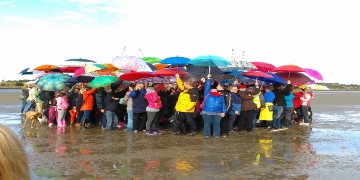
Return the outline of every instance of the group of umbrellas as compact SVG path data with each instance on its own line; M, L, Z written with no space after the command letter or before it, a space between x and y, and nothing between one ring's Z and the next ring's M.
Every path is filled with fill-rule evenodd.
M128 82L142 82L165 83L171 83L175 82L174 75L178 74L183 77L190 76L200 79L210 73L213 79L227 83L237 79L242 82L252 82L256 80L264 84L275 83L286 84L285 80L291 80L293 84L298 85L314 82L314 80L323 80L321 74L317 71L313 69L300 67L296 65L286 65L277 67L269 63L263 62L257 62L237 61L234 59L229 61L219 56L199 56L192 59L179 56L170 57L163 59L155 57L145 57L141 58L134 56L125 55L115 57L110 63L97 63L96 61L85 59L69 59L64 62L78 62L78 65L56 65L46 64L37 66L33 68L27 68L19 73L23 75L32 74L37 74L35 84L41 89L45 91L58 91L70 86L75 83L82 82L90 82L90 86L94 88L103 87L117 81L119 78Z

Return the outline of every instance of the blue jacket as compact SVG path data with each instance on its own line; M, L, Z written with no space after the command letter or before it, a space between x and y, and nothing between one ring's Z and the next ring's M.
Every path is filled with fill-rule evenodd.
M264 95L265 103L273 103L273 102L275 98L275 94L271 91L267 91L267 93L266 91Z
M232 92L230 92L231 96L231 104L230 108L228 112L231 115L240 115L241 109L241 100L240 96ZM236 111L240 112L237 114L235 114L235 110Z
M284 107L293 107L293 102L294 96L292 92L291 91L289 95L285 95L284 97L285 97L286 106Z
M133 113L142 113L146 112L146 107L148 106L148 102L144 97L146 93L146 90L144 89L140 89L142 90L133 90L129 95L132 99L133 103L132 108L133 106Z
M204 104L202 111L207 112L222 113L226 113L226 106L224 98L219 92L217 96L210 93L211 87L211 79L207 79L205 84L204 93L205 97Z

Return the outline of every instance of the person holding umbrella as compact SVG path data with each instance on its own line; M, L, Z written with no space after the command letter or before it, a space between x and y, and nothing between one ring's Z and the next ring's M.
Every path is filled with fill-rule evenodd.
M175 110L180 113L179 114L181 118L182 119L186 119L187 123L190 125L191 131L189 135L192 136L196 135L198 133L197 130L196 124L193 118L193 114L195 110L196 101L198 100L199 95L199 91L197 87L198 86L198 82L195 78L191 77L189 78L184 82L180 79L180 75L179 74L175 74L177 86L183 92L180 92L177 102L175 106ZM174 132L175 135L178 135L182 132Z

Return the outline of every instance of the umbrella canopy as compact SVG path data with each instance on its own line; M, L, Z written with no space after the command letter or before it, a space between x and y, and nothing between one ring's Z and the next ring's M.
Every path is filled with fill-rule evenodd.
M59 91L64 89L69 86L64 82L67 80L72 77L68 76L70 75L62 74L49 74L39 78L37 82L35 83L41 90L46 91Z
M156 70L160 70L170 65L168 64L152 64L158 69Z
M259 77L256 79L265 83L271 83L273 84L278 83L283 85L287 84L284 79L274 73L268 72L263 72L272 76L272 78L264 77Z
M76 77L83 74L89 73L100 70L107 68L107 66L100 64L88 64L90 65L86 65L82 67L75 71L74 75L72 76Z
M92 76L85 76L81 75L77 77L72 77L65 81L65 83L71 83L86 82L90 82L95 78Z
M238 61L234 59L230 61L230 65L222 67L218 67L224 72L231 72L241 70L249 70L256 69L256 68L252 63L245 61Z
M282 65L284 66L280 66L274 69L273 68L273 72L304 72L306 71L302 68L296 65Z
M269 78L273 78L273 76L264 72L258 71L245 71L247 72L242 72L241 76L242 75L250 78L255 78L257 79L258 77Z
M97 63L97 62L92 60L79 58L78 59L74 58L76 59L68 59L64 61L69 61L82 62L86 62Z
M60 70L61 72L68 73L73 73L78 69L82 67L83 66L68 66L66 67L61 67Z
M41 65L34 68L34 70L41 71L51 71L53 69L59 68L59 67L55 65L45 64L46 65Z
M305 73L314 78L318 80L323 80L322 74L321 74L317 71L313 69L308 68L304 68L305 72Z
M120 79L118 77L110 76L101 76L97 77L91 81L90 86L90 87L95 88L103 87L111 84L115 82Z
M151 64L158 63L162 60L161 59L156 57L145 57L141 58L141 59L146 62Z
M304 88L309 87L314 90L331 90L329 88L323 85L315 84L306 84L299 86L299 87L303 89Z
M102 72L100 71L98 72L99 71L95 72L95 74L93 75L98 76L113 76L117 77L117 74L113 72L107 72L109 71Z
M101 64L107 67L106 68L99 70L96 71L98 72L103 72L116 71L120 69L118 68L112 64L110 63L106 63L108 64Z
M286 80L290 80L293 85L300 85L305 84L312 81L311 80L308 76L307 76L301 73L293 72L288 72L290 73L285 72L277 72L279 73L274 73L277 75L286 81ZM290 74L290 77L289 75Z
M200 56L196 57L187 63L197 66L204 66L209 68L209 74L211 70L210 67L220 67L229 65L230 63L229 61L223 58L218 56L208 55L206 56Z
M252 64L256 67L258 71L266 72L270 72L274 70L277 67L269 63L263 62L249 62Z
M176 82L175 78L171 78L157 77L150 77L148 78L142 78L135 81L135 82L144 83L152 82L153 83L166 83L164 84L170 83L174 83Z
M169 64L179 66L184 66L188 64L188 63L191 59L185 57L181 57L178 56L174 57L170 57L166 58L159 62L159 63L164 64Z
M121 70L125 70L140 71L148 71L150 72L151 70L147 64L146 63L146 62L139 58L135 56L129 56L125 55L123 56L119 56L115 57L112 61L112 64Z
M178 75L183 76L187 75L186 72L184 72L180 70L176 69L164 68L165 69L158 70L153 73L154 75L159 76L174 76L176 74L180 74Z
M207 77L207 76L209 73L208 67L202 66L198 66L190 65L190 64L186 66L186 70L189 74L198 78L199 79ZM222 79L222 74L221 70L217 67L211 67L211 73L212 79L216 79L218 80Z
M157 77L151 73L147 72L127 72L119 76L120 79L128 81L134 81L142 78Z
M153 65L153 64L146 62L147 66L152 70L150 71L156 71L157 70L156 66Z

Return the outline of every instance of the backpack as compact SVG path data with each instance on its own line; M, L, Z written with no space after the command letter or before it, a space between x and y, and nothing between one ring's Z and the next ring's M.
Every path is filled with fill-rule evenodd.
M41 101L45 101L45 92L43 91L41 91L39 95L39 98Z

